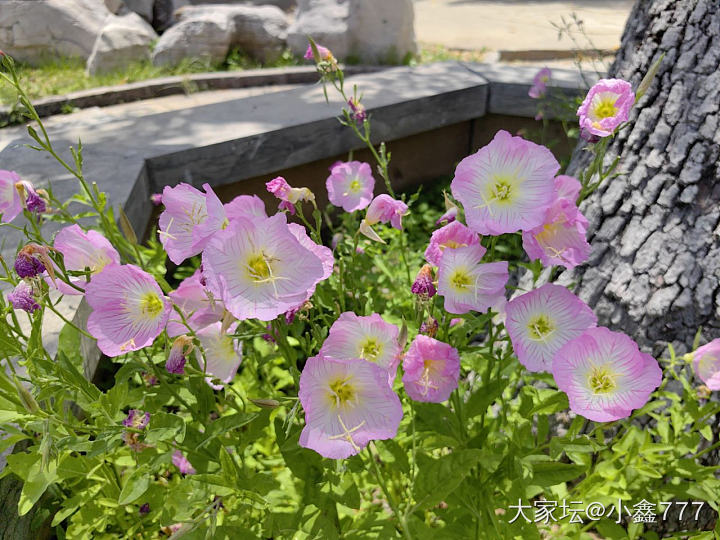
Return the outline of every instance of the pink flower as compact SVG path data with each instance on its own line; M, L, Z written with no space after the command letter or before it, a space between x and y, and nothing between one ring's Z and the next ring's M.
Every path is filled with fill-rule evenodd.
M619 79L601 79L590 89L585 99L578 109L577 113L581 129L585 130L594 135L601 137L610 136L620 125L628 120L630 111L635 101L635 95L629 82Z
M226 222L226 215L222 204L208 183L203 185L205 194L185 183L172 187L166 186L163 191L162 200L165 207L159 218L160 240L169 256L170 260L179 265L187 258L201 253L214 233L220 230Z
M528 93L529 97L536 99L542 97L546 92L547 88L547 84L550 80L552 71L549 68L545 67L538 71L533 80L533 84Z
M201 282L202 275L199 269L193 275L183 280L175 291L169 293L169 297L175 305L181 309L190 327L194 331L221 320L224 312L224 307L221 301L215 298ZM186 333L188 329L183 323L181 318L174 310L170 316L167 327L168 336L173 337Z
M295 205L297 202L304 201L310 202L315 200L314 194L307 187L299 188L292 188L283 177L277 177L265 184L268 191L281 201L279 205L279 209L289 211L291 215L295 214Z
M554 179L554 187L555 201L547 211L545 217L545 222L540 226L522 233L523 247L531 260L539 259L546 266L561 265L567 268L572 268L586 261L592 249L586 239L587 221L577 208L575 204L582 186L578 180L570 176L560 175Z
M359 316L351 312L345 312L340 315L330 328L329 333L318 354L322 356L345 360L358 358L376 364L385 370L388 375L387 379L391 384L394 379L402 350L398 342L399 329L394 325L385 322L379 314L375 313L368 316Z
M444 297L444 307L447 312L455 314L463 314L472 311L484 312L505 302L505 286L509 277L508 270L508 265L506 261L480 264L480 260L486 251L479 244L445 251L441 259L438 271L438 294Z
M443 252L447 249L454 249L474 245L480 245L479 239L477 234L461 223L457 221L453 221L447 225L433 232L431 236L429 244L425 251L425 257L428 262L436 266L439 266ZM484 255L486 251L481 245L482 254Z
M404 202L394 199L386 194L381 194L373 199L368 208L364 222L371 226L379 222L384 223L390 222L393 227L402 231L402 218L408 211L408 207Z
M93 311L88 318L87 329L90 334L97 339L97 344L101 351L108 356L113 357L151 345L167 324L171 308L170 302L164 297L160 288L152 276L134 265L113 265L96 274L87 285L85 298Z
M372 200L375 181L369 164L357 161L335 163L330 169L330 175L325 182L328 192L328 198L333 205L342 207L347 212L352 212L366 208Z
M208 289L215 297L221 298L227 310L239 319L257 318L264 321L269 321L304 302L308 293L323 277L325 269L320 258L300 243L288 227L285 214L277 214L269 218L250 220L242 218L235 219L227 228L216 233L203 252L203 267Z
M191 464L185 455L179 450L175 450L172 455L172 463L178 468L180 473L184 475L189 475L196 474L196 471Z
M574 204L564 200L560 200L550 208L546 216L546 223L538 227L522 233L523 247L531 260L539 259L545 266L560 265L570 269L588 260L591 248L586 239L587 221Z
M160 193L155 193L150 196L151 203L155 206L160 206L163 204L162 201L162 194Z
M57 233L54 242L54 249L63 255L63 263L66 270L80 272L89 269L91 276L100 272L107 266L120 264L120 258L119 254L109 241L99 232L92 230L84 231L79 225L75 224L64 228ZM64 294L75 295L83 293L62 282L57 281L58 289ZM87 281L83 276L69 280L77 287L83 288Z
M554 190L555 200L565 200L572 203L576 203L582 186L580 182L574 177L566 175L558 175L554 180Z
M319 59L315 59L311 44L310 46L309 44L304 57L307 60L312 60L321 61L319 60L327 61L333 58L331 51L327 48L320 45L316 45L317 50L320 57Z
M235 340L232 336L237 327L237 323L231 324L226 331L223 331L222 324L217 322L198 331L197 335L203 348L204 356L198 350L198 362L201 368L210 376L205 380L216 390L222 389L222 385L213 384L211 380L216 379L224 383L229 383L234 377L242 361L242 345L240 341Z
M453 390L457 388L460 370L460 358L457 350L449 345L424 335L418 335L412 343L403 361L404 374L402 379L406 391L411 398L416 401L440 403L448 399Z
M283 177L277 177L272 180L266 183L266 190L277 198L281 200L287 200L291 189L291 187Z
M507 303L505 326L519 361L530 371L550 371L553 358L562 346L584 333L587 329L596 325L597 320L591 309L565 287L548 283L534 290L517 297Z
M491 142L476 153L463 159L457 167L451 186L453 196L463 204L468 226L474 231L484 235L494 235L532 229L542 224L547 209L553 201L553 179L560 166L547 148L511 135L505 131L499 131Z
M0 170L0 214L2 214L0 221L7 223L11 222L16 216L22 212L23 206L20 194L16 186L21 182L19 175L13 171L4 170Z
M240 195L224 205L225 212L228 220L232 220L240 217L251 219L256 218L268 218L264 202L256 195Z
M31 284L23 280L22 279L8 296L8 300L14 309L19 309L31 313L40 308L35 295L33 287Z
M650 355L640 352L636 343L624 334L614 332L602 327L595 327L587 330L580 336L567 343L555 354L552 366L552 372L559 389L568 395L571 410L591 420L602 422L612 421L630 416L632 411L645 405L654 389L658 387L662 378L662 372L656 360Z
M305 426L300 436L299 444L331 459L342 459L357 454L372 440L390 439L395 436L403 415L400 400L387 383L387 371L378 365L357 359L342 360L316 356L308 359L300 377L299 398L305 412Z
M720 390L720 339L715 339L709 343L698 348L692 355L694 368L696 373L710 390L715 391Z

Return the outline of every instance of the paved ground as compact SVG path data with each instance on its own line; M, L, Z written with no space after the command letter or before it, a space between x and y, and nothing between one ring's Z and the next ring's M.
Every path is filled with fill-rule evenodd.
M563 16L568 20L574 11L584 23L585 31L597 48L612 49L619 46L622 32L634 0L582 0L576 1L526 0L415 0L415 27L418 40L427 43L438 43L451 48L470 49L486 48L493 51L544 50L569 50L579 46L567 37L558 40L558 31L551 23L560 23ZM580 48L590 48L586 39L578 34L577 38Z

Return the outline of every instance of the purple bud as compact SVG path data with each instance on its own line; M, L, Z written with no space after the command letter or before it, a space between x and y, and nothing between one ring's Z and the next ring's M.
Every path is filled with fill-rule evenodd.
M168 358L165 365L166 370L170 373L182 375L184 374L184 368L186 361L186 356L193 350L193 343L192 338L184 335L176 338L172 345Z
M17 274L22 278L27 278L34 277L44 272L46 269L42 262L31 255L21 251L17 256L14 264L14 268Z
M20 281L13 291L8 295L8 299L14 308L23 310L29 313L33 313L35 310L40 308L40 306L37 302L33 293L33 289L31 285L24 281Z
M163 204L162 201L162 194L160 193L153 193L150 198L153 205L155 206L159 206Z
M142 516L147 515L150 511L150 507L149 503L145 503L139 508L139 512L140 516Z
M444 222L448 224L455 221L457 217L458 212L458 208L455 206L453 206L444 214L437 220L435 224L439 225Z
M26 206L29 211L38 214L46 212L47 208L45 201L41 198L35 190L31 190L28 194L26 201Z
M432 267L426 263L420 270L411 288L411 293L428 298L432 298L436 293L436 289L433 283Z

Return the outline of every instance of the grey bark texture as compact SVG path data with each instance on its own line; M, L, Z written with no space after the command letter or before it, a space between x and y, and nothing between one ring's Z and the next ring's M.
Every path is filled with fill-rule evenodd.
M589 221L588 239L594 248L588 263L563 276L562 282L575 282L578 295L593 307L601 322L634 336L642 348L658 356L667 352L666 343L672 343L680 354L689 350L698 327L702 326L705 340L720 336L717 299L720 288L720 227L720 170L717 159L720 154L720 4L713 0L638 0L630 16L610 76L629 80L635 88L662 52L666 54L651 88L632 110L630 127L622 131L609 146L606 164L620 155L619 176L605 181L581 208ZM589 157L582 142L575 151L568 173L573 174L585 166Z
M635 89L656 60L666 55L650 88L632 110L629 127L619 133L607 150L606 166L619 156L618 176L607 180L580 207L589 221L588 240L593 247L589 262L560 276L560 283L575 285L574 291L595 310L600 324L631 335L647 353L666 358L668 342L680 353L690 352L697 329L703 327L703 343L720 336L718 297L720 290L720 126L720 4L715 0L638 0L629 18L610 76L630 81ZM667 520L648 527L661 535L674 531L698 529L711 530L718 515L706 505L698 521L670 513ZM574 175L588 164L590 157L582 141L576 149L567 172ZM704 465L720 463L717 450L703 456ZM717 441L720 422L717 416L711 423Z

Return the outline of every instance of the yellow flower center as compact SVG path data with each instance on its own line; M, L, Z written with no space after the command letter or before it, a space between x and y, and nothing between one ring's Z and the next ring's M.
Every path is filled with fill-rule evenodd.
M545 314L531 318L527 325L528 331L530 338L536 341L543 341L554 332L556 328L552 320Z
M510 177L500 176L494 176L494 182L490 188L488 200L491 201L502 204L510 204L515 199L516 191L514 188L514 179Z
M354 179L349 185L349 191L353 193L356 193L360 191L362 187L361 183L356 179Z
M450 279L450 283L453 288L459 292L465 292L467 288L469 288L472 282L471 276L466 271L458 269L453 274Z
M382 353L384 347L376 339L372 338L368 338L364 343L363 341L360 352L360 357L366 360L370 361L375 362Z
M263 253L254 255L247 260L247 269L249 277L256 282L267 280L271 275L272 270L270 264Z
M595 116L600 119L603 119L615 116L617 112L617 108L615 105L615 100L611 98L602 99L595 107L594 112Z
M336 379L329 384L330 392L329 397L336 407L340 407L345 405L354 400L356 393L355 388L350 383L349 378L344 379Z
M142 314L151 319L157 317L163 310L164 305L158 294L153 292L146 292L141 299L140 306Z
M600 368L596 367L592 371L589 377L588 382L591 390L596 394L603 394L608 393L615 389L616 385L612 372L608 368L604 367Z

